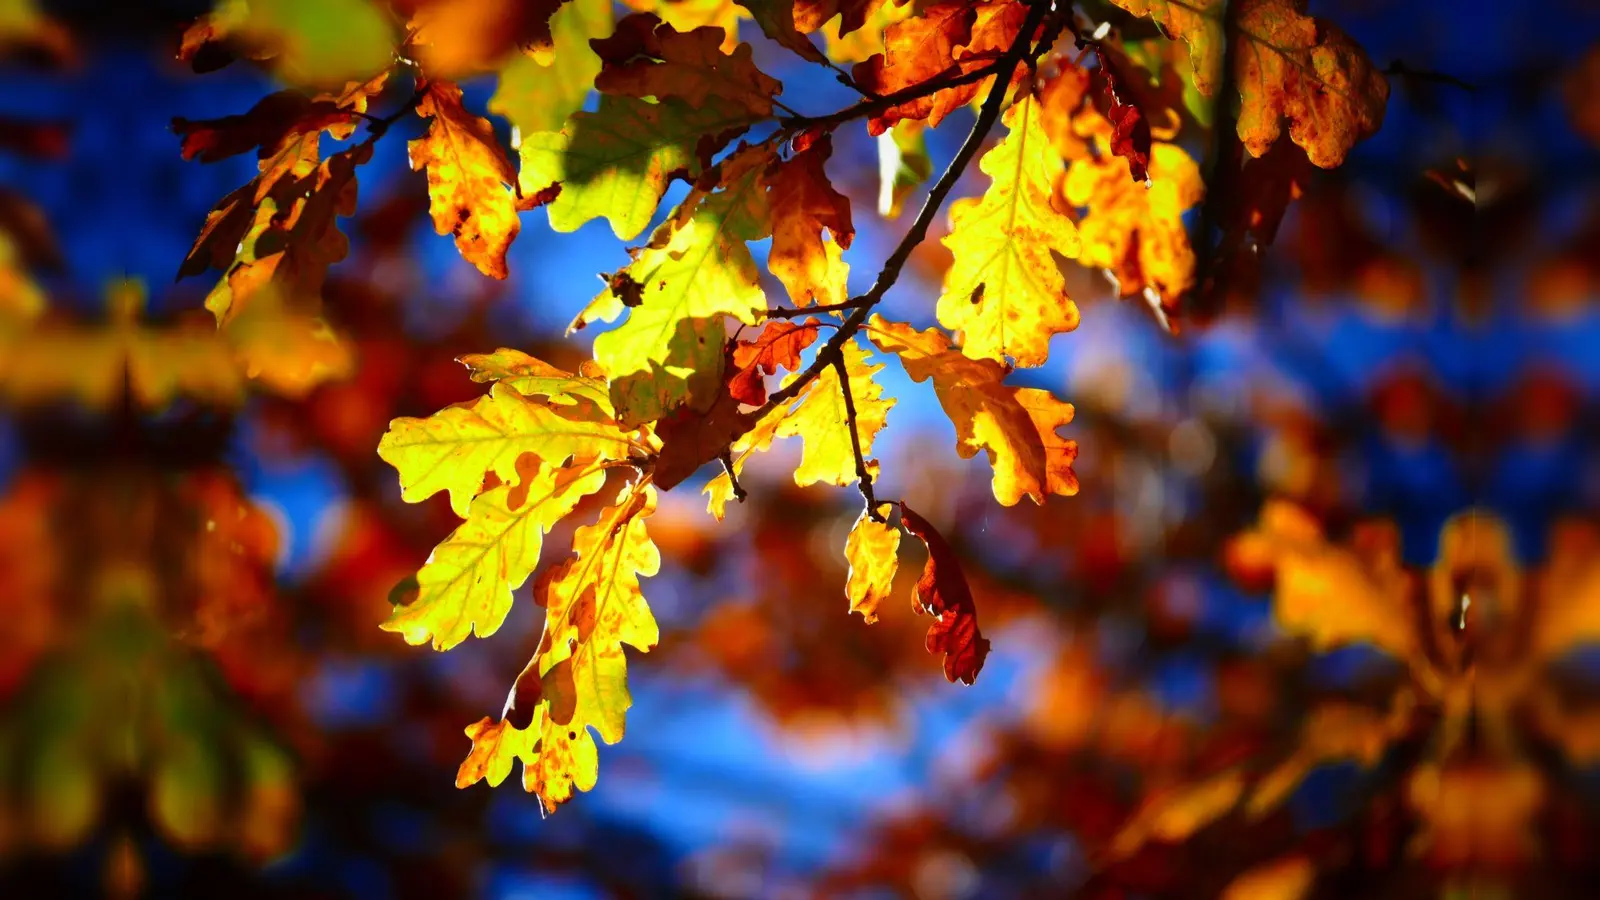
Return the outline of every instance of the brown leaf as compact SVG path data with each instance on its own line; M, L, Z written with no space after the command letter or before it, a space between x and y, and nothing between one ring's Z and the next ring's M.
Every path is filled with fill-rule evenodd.
M338 123L354 121L355 116L331 100L315 100L299 92L286 90L270 94L258 102L247 113L206 120L193 120L175 116L170 127L182 138L181 151L184 159L211 163L259 148L259 157L264 160L276 153L291 136L316 132Z
M727 451L733 442L750 430L756 421L754 416L740 411L740 401L730 393L728 382L724 382L721 392L706 413L697 412L689 406L681 406L656 423L656 434L663 444L655 463L653 481L660 490L668 490L684 481L704 464L718 458Z
M611 37L590 42L603 67L595 79L595 88L603 93L642 98L680 98L698 110L711 98L722 98L746 109L757 118L772 114L772 97L782 91L780 82L762 73L753 63L749 44L739 44L730 54L721 50L724 34L720 28L706 26L682 32L650 13L638 13L622 19Z
M947 680L973 684L990 649L990 642L982 636L978 626L975 605L968 585L953 551L936 529L908 506L901 504L902 526L926 545L929 557L923 572L916 585L914 597L919 610L937 618L927 631L926 646L929 653L945 653L943 668Z

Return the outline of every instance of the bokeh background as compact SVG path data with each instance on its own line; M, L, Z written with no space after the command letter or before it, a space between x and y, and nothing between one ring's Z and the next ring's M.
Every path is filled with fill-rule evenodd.
M480 392L453 357L507 345L573 368L591 339L561 332L626 255L603 221L562 236L528 213L504 283L483 279L427 221L425 183L405 162L406 121L363 170L349 258L334 267L323 300L341 348L322 347L315 379L239 377L201 306L209 281L172 279L212 204L255 174L248 154L212 164L183 161L169 122L241 113L276 86L243 63L199 77L174 59L178 36L207 3L43 3L58 28L0 61L0 279L5 292L0 429L0 895L572 898L673 896L1212 897L1262 865L1315 870L1314 896L1584 896L1595 875L1598 639L1596 421L1600 347L1600 12L1591 4L1314 2L1373 56L1454 78L1396 77L1384 128L1293 205L1257 284L1231 294L1210 322L1169 333L1141 302L1117 300L1099 272L1073 271L1082 327L1056 340L1049 365L1018 376L1077 403L1080 496L1004 510L993 503L982 458L963 463L932 393L890 364L880 379L899 401L879 442L883 495L901 497L938 523L960 552L995 648L976 686L948 685L922 650L921 623L906 603L870 627L845 612L842 544L860 505L853 491L795 489L789 442L746 470L752 497L718 526L692 482L664 496L652 530L667 559L644 591L663 629L660 647L629 659L634 700L625 741L602 749L599 785L549 817L517 786L454 788L466 724L497 713L540 628L525 589L500 633L439 655L378 630L397 586L456 523L443 497L411 507L373 449L391 417L424 414ZM1290 758L1317 726L1365 740L1370 730L1316 717L1331 701L1387 713L1422 664L1379 638L1323 649L1284 628L1245 535L1271 499L1295 501L1364 567L1412 572L1424 596L1477 596L1475 631L1421 613L1417 633L1470 635L1478 666L1535 665L1508 705L1512 744L1472 692L1494 678L1458 660L1467 713L1448 703L1369 747L1315 757L1270 816L1160 825L1125 855L1108 852L1155 795ZM877 150L861 127L838 134L830 174L856 204L851 287L864 289L905 225L876 216ZM803 112L824 112L855 99L825 71L794 62L744 21L740 34ZM945 258L931 239L882 307L889 317L929 325ZM219 352L215 378L162 382L163 361ZM966 134L966 110L928 136L936 170ZM1490 535L1440 563L1442 536L1461 526ZM1432 728L1465 721L1466 736L1443 757ZM493 78L466 84L468 107L483 111Z

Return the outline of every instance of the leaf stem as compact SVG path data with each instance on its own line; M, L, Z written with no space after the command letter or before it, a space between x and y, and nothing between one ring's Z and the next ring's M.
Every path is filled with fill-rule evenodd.
M874 521L881 523L885 521L877 510L877 503L874 497L872 478L865 459L858 430L858 420L847 368L842 354L836 354L832 359L832 364L837 374L846 409L846 423L849 431L858 481L858 487L865 503L868 517Z

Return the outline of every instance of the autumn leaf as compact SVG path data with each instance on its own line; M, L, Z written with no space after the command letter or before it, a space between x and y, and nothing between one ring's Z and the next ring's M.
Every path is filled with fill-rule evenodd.
M1262 157L1278 138L1286 119L1291 140L1305 150L1310 162L1322 168L1338 167L1354 144L1376 132L1382 123L1389 92L1387 81L1357 44L1333 24L1303 14L1307 0L1244 0L1237 15L1241 37L1237 73L1242 101L1238 119L1238 135L1252 156Z
M1149 182L1148 169L1150 161L1152 135L1149 122L1138 104L1133 101L1119 79L1116 66L1110 54L1097 50L1101 88L1107 105L1106 118L1112 127L1110 146L1111 154L1127 159L1130 175L1135 182Z
M623 0L625 5L637 11L654 13L680 31L686 31L705 26L721 28L725 35L722 50L732 52L738 44L738 21L749 13L734 0Z
M378 455L398 471L404 501L419 502L442 490L449 492L453 511L466 517L473 497L483 488L485 475L492 472L503 482L514 484L529 454L554 467L573 455L585 459L626 459L634 445L608 416L584 408L545 403L515 390L511 381L497 382L488 394L468 404L450 406L426 418L401 417L393 420L379 444Z
M312 165L305 175L296 179L290 189L291 200L283 207L274 196L259 197L253 212L241 205L248 215L238 241L236 255L224 276L206 298L205 305L224 326L244 309L252 297L264 290L273 290L287 303L307 303L319 298L328 268L348 253L348 239L337 229L336 218L353 214L356 200L355 168L370 159L372 145L358 145ZM212 240L215 232L204 231L190 258L202 245ZM237 227L229 223L224 234L231 234ZM229 219L231 212L220 212L221 219ZM243 204L243 196L231 201ZM310 152L315 153L314 135Z
M946 336L934 328L919 333L906 324L890 322L876 315L868 322L868 334L881 351L897 354L913 381L922 382L932 378L937 398L956 427L958 456L966 459L985 449L994 470L993 489L997 501L1010 507L1026 496L1041 504L1047 494L1076 495L1079 485L1071 466L1077 452L1076 442L1060 438L1055 431L1072 420L1073 405L1056 400L1047 390L1010 387L1002 383L1008 371L995 361L970 359L952 346Z
M353 112L330 100L316 100L298 91L278 91L260 100L247 113L208 120L191 120L176 116L172 121L172 130L182 138L181 151L184 159L211 163L259 148L261 158L266 159L279 150L291 136L319 132L337 123L355 121Z
M789 159L775 164L766 174L773 225L772 245L768 258L768 269L782 282L795 306L842 302L846 299L848 269L840 254L850 246L854 233L848 198L834 189L823 168L832 151L831 135L826 135ZM831 234L831 240L823 239L824 228Z
M755 422L754 416L740 411L740 402L731 391L731 381L704 414L685 406L677 408L673 413L655 424L655 434L662 444L653 468L654 482L663 490L669 490L688 478L704 464L720 457L733 442L749 430Z
M801 460L794 473L795 484L805 486L821 482L844 487L858 480L851 431L853 427L859 440L863 457L870 455L875 437L885 427L887 414L897 402L895 398L883 396L881 387L872 378L883 366L869 364L867 353L857 342L849 341L840 348L856 413L853 423L847 412L841 381L834 366L829 366L818 375L805 395L794 406L775 431L778 437L801 436L803 443Z
M520 229L515 202L507 186L516 184L517 175L496 139L488 120L469 114L462 105L460 87L448 82L431 82L417 108L418 115L432 120L424 136L408 143L411 169L427 169L431 216L438 234L454 234L461 255L487 276L503 279L507 276L506 253Z
M926 648L930 654L944 653L943 668L947 681L973 684L983 665L990 648L990 642L982 636L977 623L976 609L967 582L953 551L935 528L907 505L901 504L902 526L926 545L928 557L924 570L914 588L914 598L917 609L937 619L927 631Z
M548 64L554 49L553 20L570 0L413 0L414 11L410 19L409 56L420 61L423 69L433 79L459 79L495 67L520 48L526 54Z
M582 109L600 69L600 61L588 41L610 35L613 27L612 4L607 0L570 0L563 4L550 20L553 49L547 54L516 54L500 68L496 93L488 101L488 110L507 119L513 127L511 146L518 148L523 135L546 131L558 131L570 116Z
M963 333L962 352L975 359L1014 360L1021 366L1038 366L1047 359L1049 336L1076 328L1079 312L1068 295L1053 254L1076 258L1080 248L1077 230L1069 218L1051 207L1050 200L1061 165L1041 125L1041 109L1037 100L1029 96L1009 109L1004 120L1011 133L980 159L980 169L994 180L981 199L965 198L952 206L952 229L942 241L954 255L936 311L940 324Z
M850 611L861 614L866 623L876 623L878 606L891 592L897 569L897 554L901 537L900 529L887 523L887 517L892 510L891 504L880 504L876 510L885 521L875 521L864 509L849 533L844 550L849 567L845 593L850 602Z
M455 360L468 369L471 380L477 383L501 382L521 394L531 397L542 396L557 404L568 405L592 403L607 417L614 418L607 386L603 378L583 373L573 374L514 349L501 348L490 354L466 354Z
M824 63L826 58L797 28L796 0L737 0L740 6L744 7L767 37L811 62Z
M627 314L623 324L595 338L595 358L610 377L612 399L622 426L629 429L660 418L684 404L699 412L709 411L722 383L727 317L753 324L766 299L759 285L759 274L746 242L766 236L769 223L759 174L770 158L770 148L750 147L737 151L714 171L716 191L693 191L625 272L627 278L607 289L582 313L574 327ZM619 293L619 283L638 290L632 297Z
M680 32L651 13L641 13L622 19L610 37L592 42L593 51L601 58L602 68L595 80L595 88L603 93L639 98L680 99L696 109L703 108L712 97L732 108L743 108L754 121L772 114L772 98L781 91L781 84L755 68L749 44L739 44L730 55L720 49L724 36L718 28L706 27Z
M574 509L582 498L599 490L605 482L605 469L591 461L564 468L544 464L530 452L519 456L511 482L486 491L473 499L465 521L435 549L417 576L418 592L410 604L397 607L382 629L401 634L410 645L432 641L435 650L448 650L473 633L486 638L498 629L510 608L513 591L524 583L537 564L545 533Z
M1130 180L1121 159L1108 153L1073 161L1061 186L1067 204L1087 210L1078 223L1081 264L1103 268L1115 278L1121 295L1132 296L1149 288L1165 300L1177 299L1192 288L1195 278L1195 257L1183 216L1204 199L1206 188L1197 164L1181 146L1157 141L1151 148L1147 185ZM1113 126L1093 113L1080 119L1080 130L1103 152L1114 139Z
M800 364L800 354L817 339L819 328L814 319L808 319L806 323L798 325L790 321L778 320L770 321L754 340L741 340L734 347L731 360L733 372L729 379L729 388L732 397L740 403L755 406L765 403L767 396L763 376L776 374L779 369L796 370Z
M859 86L878 95L887 95L938 78L964 74L983 68L1013 43L1027 14L1027 5L1013 0L995 0L974 4L965 0L948 0L923 7L920 14L889 26L884 34L885 52L856 65L851 73ZM937 127L947 115L973 100L984 89L985 78L898 104L869 119L869 133L879 135L897 122L908 119L925 120L930 127Z
M1417 637L1406 598L1409 583L1397 563L1377 568L1369 567L1356 553L1328 542L1314 517L1288 501L1273 501L1263 506L1257 528L1236 537L1227 551L1232 559L1258 561L1275 573L1274 613L1278 623L1288 633L1306 638L1319 653L1357 642L1368 642L1403 660L1415 654Z
M599 761L590 728L609 744L622 739L631 698L627 689L624 644L646 652L654 646L660 634L641 592L639 577L656 574L661 559L643 524L655 509L655 492L648 484L631 488L618 503L603 510L598 521L574 532L574 557L549 570L534 587L537 601L546 608L545 629L538 649L512 691L501 723L484 719L466 731L474 746L457 773L458 788L486 778L493 787L507 776L514 760L523 761L523 784L550 812L571 797L573 788L588 790L596 783Z
M726 515L726 504L737 496L734 479L742 473L744 465L753 454L769 450L789 412L789 405L780 405L759 420L730 446L729 455L732 462L732 472L724 471L710 480L702 491L707 497L707 509L718 522L722 521ZM815 382L811 382L799 394L802 398Z
M630 241L646 227L673 177L698 178L711 155L755 120L746 108L714 100L699 109L675 98L652 103L633 98L603 95L597 111L575 113L560 132L542 132L524 136L520 149L522 164L520 187L523 198L548 198L550 223L556 231L571 232L593 218L606 217L617 237Z
M181 56L188 61L197 58L205 46L223 41L238 42L252 58L270 60L274 71L285 80L303 86L336 87L350 81L363 81L391 65L395 51L390 23L377 4L364 0L235 0L221 5L185 32Z
M1325 169L1339 166L1352 146L1381 127L1389 91L1387 81L1361 48L1331 22L1304 15L1307 0L1242 0L1229 14L1235 17L1234 74L1241 100L1236 132L1251 156L1262 157L1278 139L1286 119L1291 140L1305 150L1312 163ZM1134 15L1151 17L1171 38L1184 40L1190 47L1194 86L1209 97L1221 81L1224 39L1222 20L1225 4L1217 0L1113 0Z

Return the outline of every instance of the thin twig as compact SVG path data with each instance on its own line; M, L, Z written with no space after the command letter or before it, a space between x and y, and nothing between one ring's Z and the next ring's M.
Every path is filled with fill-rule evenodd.
M725 448L719 456L719 460L729 478L734 498L742 503L748 495L739 483L730 450Z
M1385 70L1384 74L1420 81L1432 82L1452 86L1468 92L1478 92L1479 86L1448 73L1412 68L1403 61L1395 58Z
M834 62L824 57L823 64L835 72L840 83L854 90L869 99L877 99L881 96L861 86L854 79L851 73Z
M802 115L798 111L779 100L775 97L771 97L770 100L773 105L787 113L792 117L799 117Z
M886 520L878 512L871 478L864 455L859 434L857 415L846 365L842 354L833 356L832 363L838 377L846 411L846 423L849 431L858 479L858 488L865 502L868 517L874 521L882 523Z
M762 314L771 319L792 319L818 313L835 312L856 309L865 302L865 297L858 297L838 303L830 304L821 304L803 308L778 307L764 310Z
M1032 45L1032 36L1054 5L1048 0L1034 2L1013 44L992 67L995 80L971 130L957 153L930 191L918 215L880 271L874 283L866 293L847 302L856 304L853 311L818 352L811 365L784 387L773 393L751 420L756 421L796 396L828 366L841 356L843 344L852 338L866 320L872 309L896 281L914 249L924 241L929 227L955 184L980 149L988 133L999 118L1012 75L1025 56L1035 56L1046 51L1059 33L1059 22L1050 28L1037 46ZM875 103L885 103L884 109L904 100L897 93ZM863 104L853 109L875 104Z
M981 80L999 71L1008 58L1004 55L984 66L947 77L927 80L891 93L869 99L829 114L818 116L797 116L781 120L786 130L797 131L812 128L831 128L859 118L877 115L901 104L917 100L935 93Z

